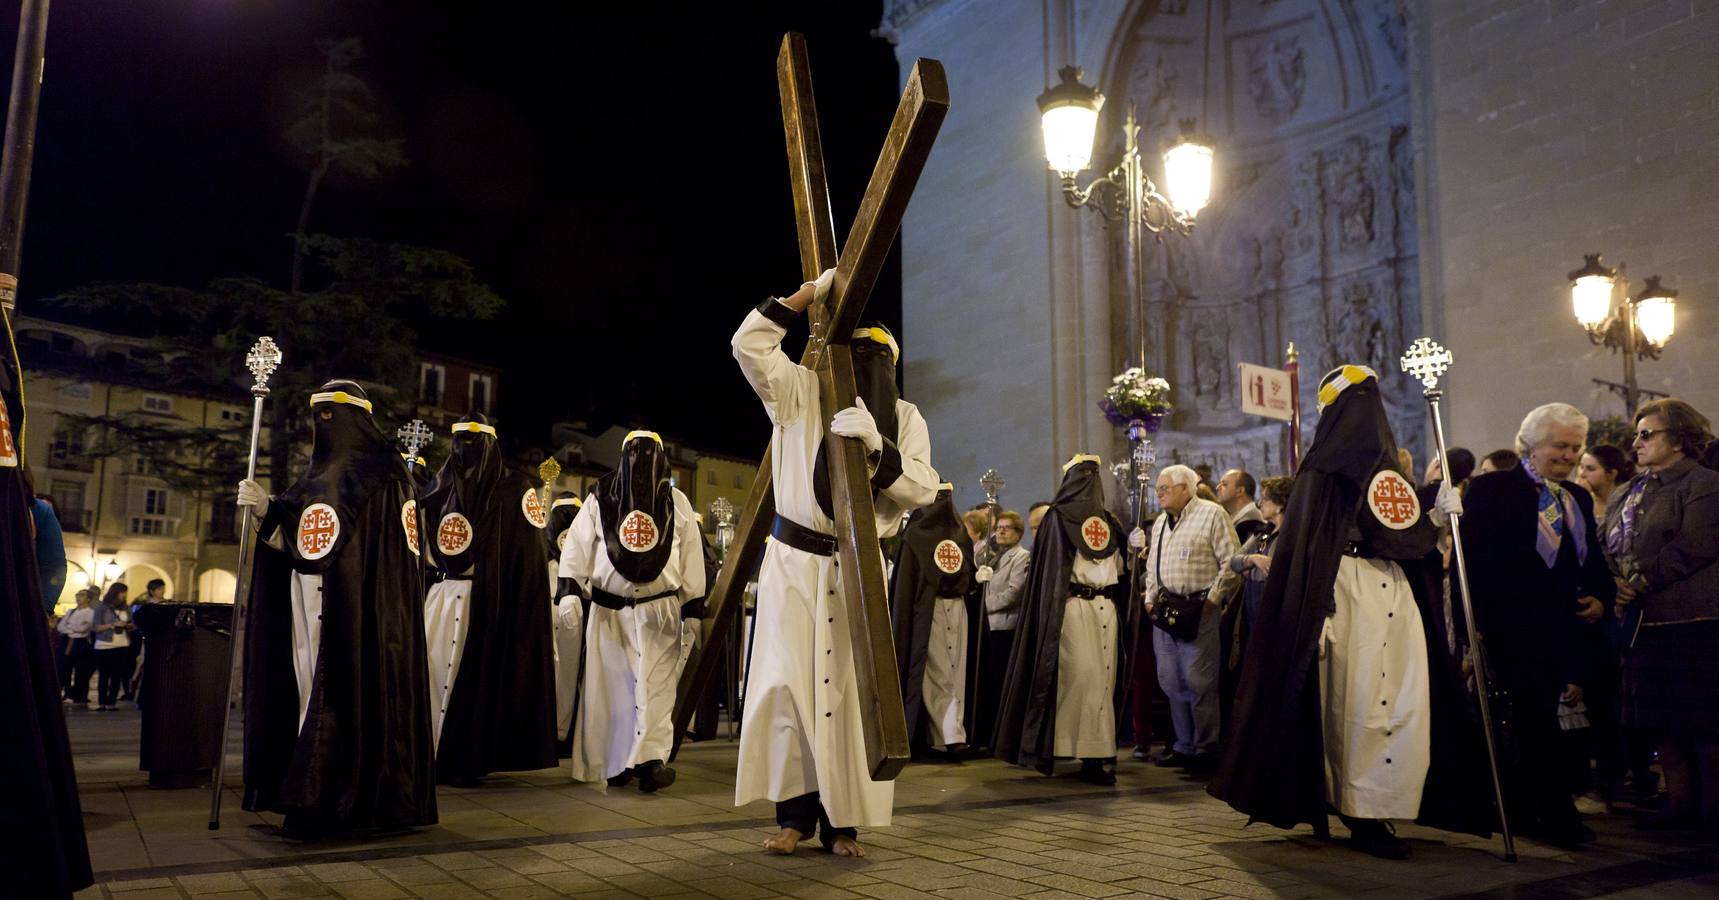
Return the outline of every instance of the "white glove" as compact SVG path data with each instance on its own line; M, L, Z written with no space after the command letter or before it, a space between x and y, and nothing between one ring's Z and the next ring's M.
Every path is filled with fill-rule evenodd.
M1435 499L1434 508L1431 513L1431 517L1435 525L1442 528L1448 523L1451 517L1462 514L1464 510L1461 495L1448 479L1442 480Z
M987 583L994 576L994 569L989 566L978 566L975 572L975 581L981 584Z
M1147 534L1143 528L1137 527L1130 532L1128 544L1131 550L1137 552L1145 548L1147 544Z
M856 398L856 406L841 410L833 416L829 431L840 436L860 440L865 446L869 454L881 452L884 440L878 431L874 418L867 409L863 399Z
M265 515L270 503L270 498L267 492L256 480L246 479L239 483L237 494L237 505L242 509L249 506L260 526L260 521Z
M832 288L836 269L832 267L825 270L811 283L814 287L814 302L822 302L826 300Z

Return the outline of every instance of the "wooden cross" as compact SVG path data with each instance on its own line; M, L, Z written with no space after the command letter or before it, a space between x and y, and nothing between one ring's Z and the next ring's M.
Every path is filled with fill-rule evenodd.
M777 67L803 277L809 281L831 265L837 269L828 300L807 310L812 332L800 364L817 371L825 429L836 412L854 404L855 382L849 345L852 333L897 234L909 199L948 108L948 89L940 62L918 59L909 78L841 255L837 257L819 128L804 37L790 32L782 41ZM857 683L866 709L862 717L869 769L873 780L892 780L909 759L910 753L865 453L862 443L830 434L828 461L843 593L846 598ZM734 543L708 596L703 640L687 665L679 687L674 719L677 745L720 661L719 644L741 604L745 584L760 562L774 508L770 456L767 448L741 516Z

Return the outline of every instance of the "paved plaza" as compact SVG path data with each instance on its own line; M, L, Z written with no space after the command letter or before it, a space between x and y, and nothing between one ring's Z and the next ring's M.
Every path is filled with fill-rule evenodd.
M1520 863L1500 862L1503 845L1410 826L1401 832L1415 848L1409 863L1378 861L1312 835L1253 825L1176 772L1124 759L1114 788L1095 788L1068 777L1049 778L991 761L911 765L897 782L895 825L864 833L868 858L839 860L809 842L792 858L766 855L759 844L775 828L769 804L732 805L736 744L725 740L686 746L677 764L680 781L660 795L574 784L563 769L492 777L475 789L441 788L439 826L372 839L300 843L275 835L276 818L238 810L237 753L231 757L223 828L209 832L207 790L152 790L137 767L137 711L97 714L78 709L68 713L97 885L79 898L292 898L658 897L939 898L1306 897L1686 897L1719 896L1719 847L1694 835L1636 832L1623 814L1588 818L1601 840L1579 855L1519 840Z

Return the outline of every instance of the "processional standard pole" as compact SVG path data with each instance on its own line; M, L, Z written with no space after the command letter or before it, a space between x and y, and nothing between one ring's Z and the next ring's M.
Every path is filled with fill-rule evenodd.
M415 469L417 459L422 448L428 445L432 439L431 433L423 421L419 419L415 419L397 429L396 436L406 447L406 462L409 473Z
M1476 690L1485 738L1490 772L1505 850L1505 861L1517 861L1503 797L1499 758L1488 694L1490 684L1476 624L1468 580L1459 513L1450 517L1457 579L1462 599L1470 658L1476 678ZM1441 471L1448 481L1450 471L1440 407L1443 392L1437 388L1438 380L1450 367L1453 357L1447 349L1425 337L1417 339L1399 360L1402 371L1421 381L1432 422L1436 449Z
M235 588L229 650L229 675L225 697L219 752L216 760L211 787L209 830L219 830L225 765L234 696L241 674L242 646L248 608L248 591L252 574L255 537L252 524L253 510L247 506L242 513L238 577ZM264 400L269 393L267 382L281 361L281 352L270 336L264 336L255 343L246 356L246 364L255 379L252 387L253 411L246 480L255 480Z

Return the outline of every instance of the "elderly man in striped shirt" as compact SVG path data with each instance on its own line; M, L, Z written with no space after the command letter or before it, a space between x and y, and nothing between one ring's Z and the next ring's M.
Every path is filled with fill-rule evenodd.
M1215 771L1221 724L1218 690L1219 626L1222 606L1240 582L1224 563L1237 552L1239 540L1223 506L1196 496L1199 475L1188 466L1174 465L1164 468L1157 477L1156 494L1163 511L1155 523L1146 562L1144 600L1153 624L1153 643L1160 685L1170 702L1176 741L1158 761L1159 766L1184 768L1190 775L1205 776ZM1159 605L1166 607L1159 615L1151 615ZM1167 621L1164 614L1174 611L1173 621Z

